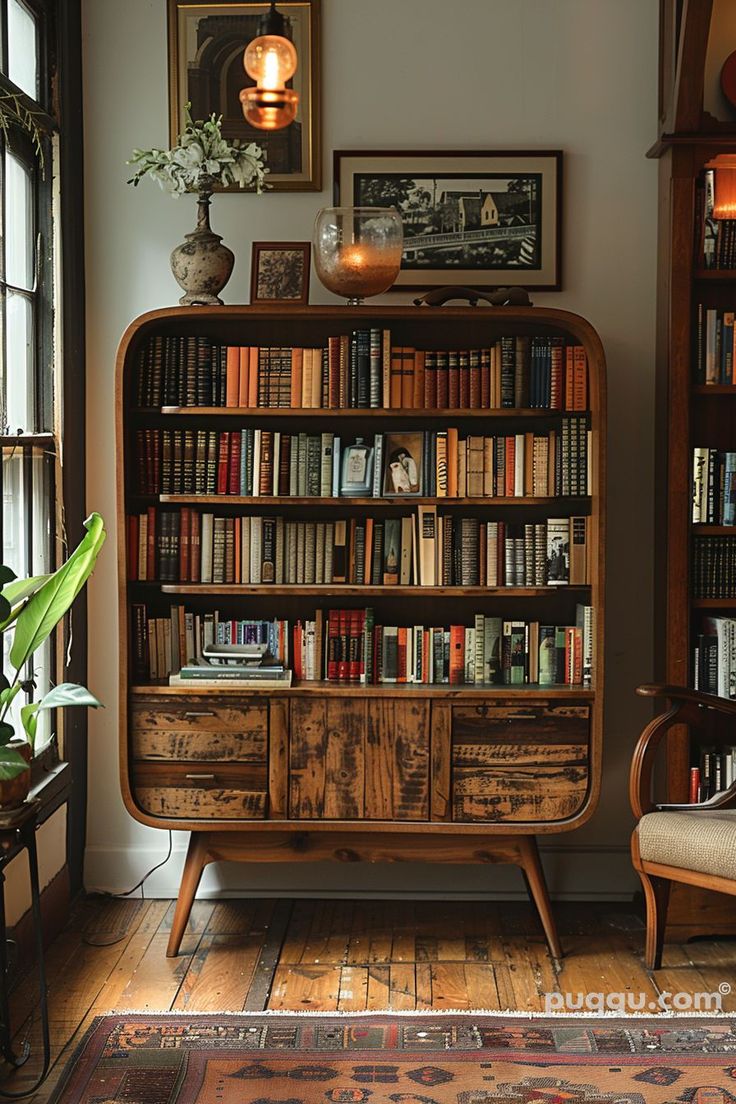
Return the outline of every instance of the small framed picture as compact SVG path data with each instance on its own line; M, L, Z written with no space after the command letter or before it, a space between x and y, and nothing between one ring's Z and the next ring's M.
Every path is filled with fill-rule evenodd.
M383 484L383 496L388 497L408 497L421 495L423 483L423 458L424 436L420 430L419 431L395 432L385 434L383 449L384 461Z
M311 247L309 242L253 242L251 281L251 304L265 303L288 302L292 304L306 305L308 301Z
M348 445L343 450L340 487L340 496L347 496L366 497L372 494L374 468L374 448L358 438L354 444Z

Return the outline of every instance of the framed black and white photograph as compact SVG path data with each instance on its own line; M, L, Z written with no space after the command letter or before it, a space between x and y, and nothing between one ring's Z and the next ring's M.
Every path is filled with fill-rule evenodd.
M308 301L310 266L310 242L253 242L251 281L251 304L286 302L296 305L306 305Z
M553 290L561 289L561 227L562 151L439 152L336 151L334 155L334 199L337 206L395 206L401 215L404 233L403 260L395 287L417 289L447 285L487 288L507 286Z
M383 482L383 497L409 497L422 495L422 485L423 433L419 431L385 433L383 448L384 463Z
M347 445L343 450L340 486L340 496L370 497L372 491L374 468L374 447L366 443L359 437L354 444Z
M300 95L296 119L284 129L269 131L253 127L244 118L239 96L241 89L255 83L243 68L243 54L248 43L257 36L260 18L269 11L269 4L260 0L222 0L218 3L193 3L188 0L168 0L169 82L170 133L172 146L184 127L186 103L190 103L193 119L205 119L213 113L222 116L222 133L227 140L239 139L244 144L254 142L265 151L269 188L276 191L319 191L321 187L320 120L319 109L319 56L320 0L283 0L277 8L287 21L287 30L297 52L298 66L293 78L287 83ZM240 191L235 186L221 190Z

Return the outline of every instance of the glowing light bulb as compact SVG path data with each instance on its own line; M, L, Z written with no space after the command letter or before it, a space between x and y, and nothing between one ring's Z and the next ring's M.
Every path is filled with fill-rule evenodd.
M251 41L245 50L243 62L246 71L256 83L254 87L245 88L239 93L245 119L252 125L260 129L273 130L288 126L295 118L299 100L298 94L292 89L286 88L286 83L295 73L298 61L296 49L288 39L279 35L262 35Z

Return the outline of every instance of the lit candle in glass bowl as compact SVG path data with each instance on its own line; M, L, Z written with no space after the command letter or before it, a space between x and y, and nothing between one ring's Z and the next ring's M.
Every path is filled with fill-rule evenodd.
M345 296L353 306L364 297L380 294L392 286L400 270L402 254L403 230L400 217L395 208L332 208L321 211L316 220L314 238L316 271L323 285L336 294Z

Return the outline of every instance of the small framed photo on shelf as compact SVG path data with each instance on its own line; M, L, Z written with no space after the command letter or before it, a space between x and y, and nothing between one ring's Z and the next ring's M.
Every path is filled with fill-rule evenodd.
M384 467L382 492L384 497L409 497L422 495L424 435L421 431L387 432L384 437L383 446Z
M334 205L362 207L396 207L402 218L404 237L401 267L394 289L421 289L449 285L479 288L518 286L528 289L561 290L562 152L558 150L520 151L338 151L334 153Z
M309 242L253 242L251 281L251 304L262 303L266 304L286 302L295 305L306 305L308 301L311 247Z
M362 438L357 438L355 443L344 447L342 458L340 493L341 497L367 497L372 495L374 468L374 447L364 442Z

